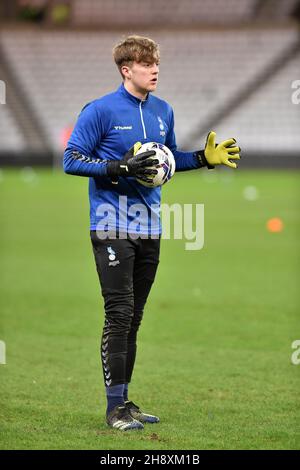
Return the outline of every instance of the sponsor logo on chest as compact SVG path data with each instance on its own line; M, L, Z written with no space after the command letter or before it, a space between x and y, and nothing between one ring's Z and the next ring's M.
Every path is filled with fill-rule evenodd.
M116 125L115 127L114 125L114 129L120 131L132 130L133 128L133 126L132 125L124 126L120 126Z

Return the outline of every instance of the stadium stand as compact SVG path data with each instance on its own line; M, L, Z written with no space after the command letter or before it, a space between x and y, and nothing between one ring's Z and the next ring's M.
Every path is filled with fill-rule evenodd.
M293 17L296 11L299 4L299 0L284 0L286 1L278 0L261 0L256 3L254 8L253 15L257 20L261 19L262 20L274 21L283 20L284 18Z
M221 137L230 133L238 135L241 147L249 150L267 154L271 152L271 157L276 154L284 157L299 148L300 141L299 137L300 123L300 105L297 105L292 102L292 83L299 75L300 53L298 53L279 73L269 80L258 90L235 112L234 112L215 129ZM296 150L298 154L299 159L299 151Z
M122 0L113 0L109 2L102 0L85 0L85 2L77 0L73 4L72 15L73 23L78 24L97 24L125 26L129 24L134 24L142 26L149 25L177 25L181 26L186 25L190 26L194 24L204 23L209 24L218 24L231 23L235 21L246 21L251 18L252 13L256 0L214 0L214 9L210 0L202 0L201 3L197 0L168 0L166 3L159 0L134 0L129 3Z
M300 0L215 0L212 7L212 0L170 0L162 4L159 0L129 0L84 0L28 0L24 2L4 0L0 9L0 23L6 15L9 20L18 17L20 7L43 7L43 15L38 24L3 24L0 33L0 79L7 83L7 103L0 106L0 136L1 142L0 163L9 161L13 153L17 160L25 154L34 154L38 159L46 161L44 153L48 155L48 162L60 159L63 148L80 111L86 103L116 89L122 80L112 58L111 50L114 44L128 34L133 33L152 37L161 45L160 79L156 94L171 103L175 112L175 124L178 146L188 151L202 145L208 130L215 129L222 136L238 135L242 146L250 154L255 152L259 143L261 150L271 155L285 151L296 155L300 144L299 126L300 122L300 106L291 103L291 83L299 78L300 39L299 34ZM67 25L55 26L53 8L67 5Z
M10 108L5 105L1 105L0 120L0 132L1 152L9 151L7 152L13 151L20 152L26 147L26 143L22 133L19 128L12 113Z
M170 50L164 57L163 64L161 70L159 93L172 103L176 113L176 125L178 142L186 148L195 145L195 141L189 141L189 135L198 127L204 128L205 134L214 124L213 116L226 104L230 105L240 90L247 89L250 83L292 46L298 39L297 29L289 29L280 31L250 30L216 33L191 34L181 38L177 37L177 43L175 52L172 48L172 42L168 44L169 36L164 39L164 48ZM188 55L184 46L189 42ZM178 78L170 82L170 75ZM288 117L284 125L289 126ZM257 120L264 117L258 115ZM178 62L181 66L178 71ZM199 130L198 141L201 134ZM210 121L211 126L207 126Z
M158 0L132 0L128 2L121 0L84 0L75 0L72 5L72 24L84 25L127 26L131 24L150 27L172 25L177 27L199 25L238 25L251 22L257 14L262 19L278 18L282 19L289 16L297 3L297 0L226 0L177 0L169 0L165 3Z
M279 29L266 29L227 31L149 32L151 36L161 44L162 59L159 85L157 94L173 104L175 112L178 144L188 146L186 139L190 132L198 126L203 126L212 118L219 108L232 101L237 93L244 88L291 47L298 39L298 33L295 27ZM84 32L71 32L7 31L1 33L0 38L4 52L23 92L28 97L44 131L49 137L53 150L59 153L62 149L61 136L64 129L74 123L80 110L85 103L115 89L122 80L112 60L111 53L112 45L122 36L115 32L90 33ZM268 93L261 102L261 91L257 98L252 98L260 110L255 117L256 127L260 129L268 122L270 113L274 113L274 106L278 99L276 86L270 86ZM283 136L290 129L295 129L299 124L298 108L294 107L290 112L286 111L284 120L280 119ZM297 58L294 68L286 67L281 73L281 83L287 83L286 96L291 92L289 81L297 78ZM256 143L253 138L253 131L245 141L249 150L256 148ZM250 114L247 106L238 112L245 113L242 121L247 128L247 118ZM268 141L272 143L272 127L268 126ZM232 123L227 122L222 122L222 128L232 128ZM203 136L199 136L196 142L190 141L190 146L195 145ZM288 99L285 109L289 106L292 100ZM251 129L255 128L251 115ZM261 105L267 102L268 106Z

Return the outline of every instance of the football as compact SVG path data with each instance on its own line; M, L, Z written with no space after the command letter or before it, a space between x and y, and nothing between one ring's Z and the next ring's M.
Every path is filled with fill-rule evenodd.
M155 187L160 186L166 183L171 179L174 174L175 170L175 160L173 154L168 147L160 143L153 142L149 142L142 145L137 154L137 155L144 152L155 150L155 155L149 158L160 160L156 167L158 174L154 175L151 183L144 182L137 177L137 181L141 184L148 187Z

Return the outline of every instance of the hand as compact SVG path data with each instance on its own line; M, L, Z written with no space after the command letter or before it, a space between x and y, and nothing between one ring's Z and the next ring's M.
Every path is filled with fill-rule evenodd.
M116 183L116 177L121 176L127 177L130 176L134 176L147 182L152 182L151 175L157 174L157 171L154 166L160 162L157 159L149 158L155 156L155 151L149 151L141 153L137 156L136 154L142 145L140 142L136 142L124 156L123 160L117 161L109 161L107 164L107 175L112 177L112 182Z
M217 144L215 142L216 133L212 131L208 134L204 152L205 158L210 166L218 165L223 164L230 167L236 169L237 164L229 160L238 160L241 158L239 154L241 150L239 146L234 146L236 143L236 139L232 138Z
M142 146L141 142L138 141L128 150L126 154L125 154L123 159L127 161L132 157L135 156L141 147Z

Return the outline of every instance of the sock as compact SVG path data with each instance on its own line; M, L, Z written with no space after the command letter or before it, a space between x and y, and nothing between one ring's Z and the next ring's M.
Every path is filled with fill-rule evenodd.
M124 384L118 384L118 385L107 387L106 386L107 406L106 414L109 414L116 406L120 405L124 405L124 400L123 396L124 390Z
M130 384L126 383L124 385L124 389L123 393L124 401L128 401L128 385Z

